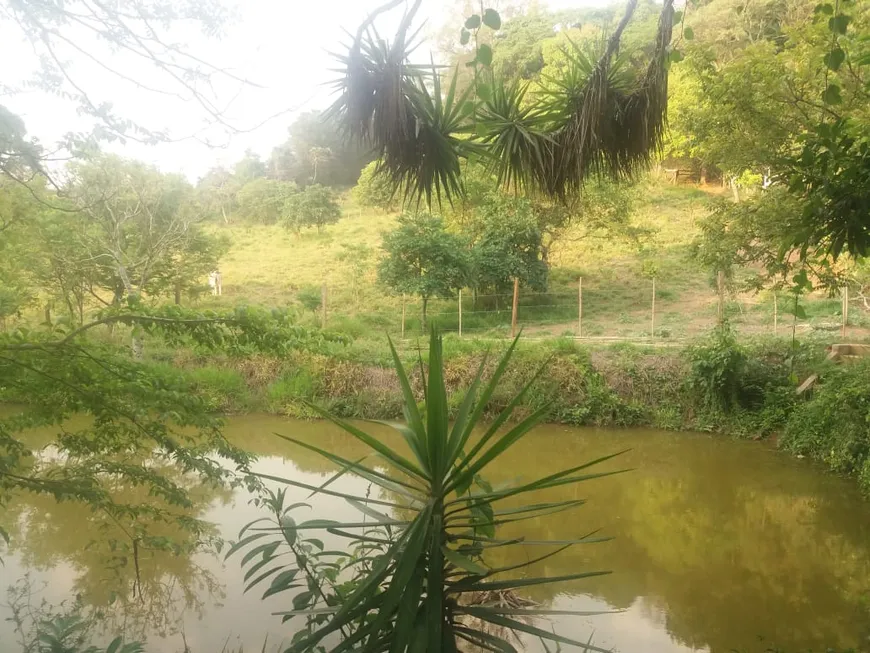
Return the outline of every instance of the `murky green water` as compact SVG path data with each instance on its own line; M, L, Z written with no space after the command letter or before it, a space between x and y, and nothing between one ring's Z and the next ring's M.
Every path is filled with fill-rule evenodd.
M762 651L774 647L787 651L823 650L827 647L870 649L870 502L863 501L851 483L762 445L705 436L636 430L618 431L542 426L506 454L488 474L491 482L537 477L620 449L632 449L609 468L633 467L633 472L551 492L550 498L588 498L588 503L575 511L523 522L499 534L522 534L532 540L573 538L598 528L615 538L609 542L576 547L544 562L536 571L554 575L601 569L614 570L612 575L538 589L529 598L561 609L614 611L610 614L585 618L562 617L553 623L560 633L620 651L667 653L682 651ZM192 653L214 653L244 644L246 650L260 650L266 634L273 645L291 635L270 612L286 608L287 598L278 596L261 603L258 593L244 594L238 562L204 552L181 556L142 550L140 557L142 588L136 588L130 556L104 544L117 527L98 514L71 504L55 505L47 498L12 505L3 518L15 538L0 573L4 587L28 573L38 596L55 602L78 594L84 602L102 607L108 628L147 632L150 651L173 653L187 646ZM364 454L362 446L330 426L263 416L230 418L227 431L233 441L261 455L258 470L316 484L335 470L333 465L270 434L281 431L351 457ZM242 525L261 515L245 491L214 493L193 487L198 516L216 522L218 534L232 540ZM340 500L320 499L316 504L317 515L341 520L355 514ZM8 625L0 625L0 651L14 651ZM364 483L344 477L338 488L365 493ZM523 548L510 547L515 560L492 560L500 565L524 560ZM167 526L166 536L180 537Z

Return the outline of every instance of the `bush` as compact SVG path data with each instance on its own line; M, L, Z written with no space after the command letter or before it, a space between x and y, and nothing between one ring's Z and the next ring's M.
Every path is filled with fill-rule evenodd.
M744 351L736 341L732 332L726 325L716 330L707 343L692 347L689 351L691 367L687 383L688 388L695 394L696 398L706 411L727 413L741 406L741 400L745 391L743 375L747 358Z
M825 462L833 471L857 476L864 491L870 493L870 361L863 361L836 368L827 373L815 390L811 399L797 407L788 421L781 446L789 451Z

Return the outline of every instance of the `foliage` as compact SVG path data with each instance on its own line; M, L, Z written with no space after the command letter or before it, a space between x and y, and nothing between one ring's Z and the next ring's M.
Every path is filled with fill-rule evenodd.
M824 373L808 401L798 406L789 419L781 441L781 446L797 454L809 456L825 463L835 472L857 476L860 484L865 492L870 492L870 385L870 365L865 360L836 367Z
M823 124L805 137L802 151L793 160L790 167L790 191L804 201L803 211L788 224L792 239L790 244L799 249L805 258L809 249L817 250L835 260L843 253L848 253L857 258L870 255L870 229L867 218L870 213L870 203L866 191L870 182L870 138L858 128L839 121L832 124Z
M622 36L638 5L629 1L624 16L594 61L581 52L538 100L532 112L522 109L525 88L492 76L493 46L480 40L481 31L501 28L501 16L490 8L468 17L459 38L462 44L474 39L474 58L467 64L475 69L474 87L457 89L458 75L454 75L443 98L438 72L406 63L414 43L407 30L421 2L415 2L406 14L391 45L379 39L370 28L376 17L396 4L390 2L378 9L361 25L346 55L339 56L345 76L335 83L341 95L331 109L349 140L372 146L395 187L404 189L407 199L433 201L461 196L460 160L483 150L491 156L501 182L522 185L526 190L562 200L577 195L590 174L602 174L622 179L649 162L650 152L660 147L666 103L666 64L674 14L671 2L665 2L651 53L634 84L629 85L616 73L621 65L616 54ZM473 130L469 114L473 113L476 124Z
M470 229L472 236L473 286L484 292L503 293L512 289L514 277L524 286L540 292L546 291L547 267L542 258L542 235L532 204L527 200L494 193L477 211Z
M280 180L294 181L301 186L316 183L335 188L350 186L357 181L363 168L373 159L366 149L343 140L338 127L330 117L319 111L310 111L301 114L290 126L287 141L273 149L269 162L270 175Z
M201 533L205 525L182 512L190 503L185 481L188 474L216 487L243 479L252 456L228 443L221 433L221 420L210 412L226 387L211 387L211 398L176 369L133 360L112 344L83 340L84 334L102 325L117 324L135 325L146 334L159 335L171 346L191 345L239 356L262 352L278 355L326 342L346 342L341 338L298 327L286 313L239 309L230 314L194 314L171 305L166 309L110 312L97 320L70 332L60 328L47 331L17 330L0 336L0 400L26 405L26 409L0 418L0 503L23 491L51 496L58 500L77 500L128 524L132 533L139 518L174 521ZM119 502L112 490L115 476L148 488L151 496L166 504L158 508L150 501ZM48 427L53 437L34 446L24 435L30 427Z
M297 193L296 185L292 182L286 182L269 179L262 177L255 177L239 189L236 196L237 212L240 217L249 222L268 225L279 223L287 218L293 196Z
M20 648L18 653L145 653L145 647L139 642L124 642L122 637L116 637L107 647L102 648L88 644L95 626L99 623L100 615L86 609L79 599L70 604L51 605L45 599L34 605L32 585L26 577L7 588L7 605L12 615L6 619L13 624Z
M702 404L707 410L727 412L739 407L744 395L743 374L747 358L745 353L737 343L732 332L726 324L715 331L707 344L694 346L690 354L692 366L687 382L688 388L697 394Z
M290 197L286 203L286 217L283 222L284 226L297 232L306 227L316 227L319 233L327 225L336 223L341 217L341 210L334 191L318 184L307 187L298 193Z
M383 241L384 256L379 264L378 277L381 282L396 292L420 296L423 300L422 317L425 323L427 305L430 297L449 296L467 284L469 277L469 259L463 238L446 231L442 218L425 213L421 213L414 217L407 215L402 216L395 231L385 234Z
M319 411L389 463L394 471L386 473L328 452L291 437L281 436L342 466L339 476L351 471L386 491L389 500L344 494L328 488L330 481L319 487L265 474L261 478L344 499L372 521L341 523L321 518L298 523L291 514L297 506L284 507L283 501L274 501L275 525L258 527L256 521L244 529L229 554L251 546L242 562L256 562L248 577L270 564L279 546L286 542L295 555L296 566L279 563L265 575L277 574L265 594L306 587L293 598L293 609L281 613L286 620L303 615L308 621L287 651L306 651L321 647L328 636L341 634L343 648L354 646L366 651L405 650L413 642L424 651L456 650L460 640L489 649L516 650L507 640L482 628L484 623L534 635L550 642L572 644L587 650L600 650L590 644L574 641L527 623L523 618L548 614L547 610L475 605L462 599L476 592L509 591L518 588L597 576L608 572L590 571L555 577L505 577L555 553L550 552L519 565L500 568L487 567L481 555L486 548L522 545L522 540L500 540L495 537L495 526L572 509L583 502L575 500L526 504L517 509L498 509L501 500L608 475L585 471L612 455L534 480L495 489L480 477L487 467L526 434L546 414L546 405L503 433L498 433L532 383L527 384L477 441L470 439L510 360L515 340L487 384L481 383L485 362L479 367L452 425L449 420L440 337L432 332L423 404L420 408L395 348L393 354L402 390L407 424L396 426L412 454L409 459L358 428L326 413ZM366 554L351 560L351 585L343 590L334 586L345 564L343 552L322 552L323 544L302 540L303 551L295 550L301 532L323 530L346 539ZM578 544L601 541L590 534L568 542L559 542L556 553ZM378 528L386 536L372 537L373 528ZM307 565L314 557L317 561L312 571Z
M362 170L353 191L353 195L359 206L372 207L387 211L393 209L396 203L395 193L387 177L380 171L378 162L372 161Z

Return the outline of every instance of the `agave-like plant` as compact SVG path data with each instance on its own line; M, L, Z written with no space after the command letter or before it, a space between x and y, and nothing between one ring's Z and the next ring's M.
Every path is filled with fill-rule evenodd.
M448 200L464 192L459 174L461 159L484 152L503 185L567 203L579 194L590 175L624 180L649 164L653 152L660 150L666 122L668 70L667 65L674 17L673 0L664 0L648 66L627 84L619 49L622 35L637 8L637 0L628 0L625 14L594 59L585 58L579 50L571 54L571 62L547 92L529 105L524 105L525 86L492 75L492 47L480 45L475 61L475 84L462 94L456 94L456 74L442 102L438 70L424 73L409 63L413 40L406 35L421 0L412 3L390 47L370 29L376 16L397 6L396 0L389 0L364 22L346 54L339 57L343 75L336 84L340 96L331 109L348 136L371 147L395 188L404 189L405 199ZM501 26L500 17L487 24ZM498 15L490 8L482 14ZM481 25L480 14L472 24Z
M605 571L583 571L555 577L533 577L524 573L527 567L576 545L604 541L594 531L564 542L497 538L496 527L582 506L583 500L532 501L505 508L504 499L528 497L538 491L611 475L617 471L593 472L590 468L614 456L607 456L533 480L494 489L481 478L485 470L547 415L547 405L512 426L507 423L543 367L492 422L483 422L485 409L497 388L518 342L514 340L487 383L482 379L488 361L484 358L451 424L445 387L441 338L433 331L429 346L428 379L421 359L423 406L418 405L409 377L394 347L390 345L404 399L405 424L390 424L406 441L410 456L403 455L375 436L318 408L319 412L365 445L387 465L376 466L350 460L289 436L280 436L340 466L340 471L319 488L288 478L261 475L265 479L345 500L361 511L361 519L347 524L321 519L297 523L283 506L283 496L273 506L277 522L271 526L248 525L229 554L249 547L243 561L257 568L248 570L247 579L265 568L265 575L277 574L266 594L306 586L293 600L293 610L280 613L286 620L303 615L307 622L285 653L322 650L332 641L331 651L456 651L461 640L489 651L516 651L510 640L493 633L515 631L556 643L597 650L592 644L575 641L534 625L532 619L542 615L591 613L556 611L534 606L462 600L544 584L571 581L609 573ZM545 553L516 566L489 567L486 552L497 547L549 547ZM394 500L351 495L331 489L335 478L349 472L386 491ZM323 552L323 542L303 535L323 530L349 541L351 552ZM295 566L283 564L279 547L290 547ZM330 591L324 591L317 577L330 580Z

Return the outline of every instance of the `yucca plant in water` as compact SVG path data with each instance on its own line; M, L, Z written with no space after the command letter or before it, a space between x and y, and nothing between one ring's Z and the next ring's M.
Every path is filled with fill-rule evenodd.
M527 568L570 547L605 540L592 532L567 541L534 541L497 538L496 527L576 508L583 500L535 501L531 495L541 490L570 485L619 472L595 472L589 469L618 454L584 463L535 480L494 488L482 480L487 468L545 417L547 405L514 424L508 421L543 367L492 422L483 422L484 410L498 387L518 341L514 340L486 384L482 378L488 362L483 360L451 424L449 415L440 336L433 331L429 345L428 378L421 359L423 400L420 406L395 347L389 343L404 398L405 424L389 423L406 442L411 455L402 455L379 438L318 408L320 413L367 446L385 465L350 460L289 436L280 436L340 466L339 472L318 488L295 480L266 475L262 478L311 492L345 500L360 511L360 520L344 523L320 519L297 523L291 514L306 504L285 505L285 490L277 491L267 501L275 515L272 525L263 520L247 525L227 556L243 549L249 589L272 578L263 596L294 590L293 609L280 613L285 620L305 619L287 652L320 651L457 651L464 641L487 651L516 651L510 633L524 633L558 645L569 644L588 650L600 650L591 644L565 638L533 623L539 616L591 613L549 610L523 601L503 601L504 593L520 592L530 586L576 580L609 573L605 571L584 571L553 577L529 575ZM527 555L525 563L504 567L489 567L486 552L499 547L531 547L545 553ZM349 472L382 489L390 500L335 491L334 480ZM348 539L347 551L326 551L317 531Z

